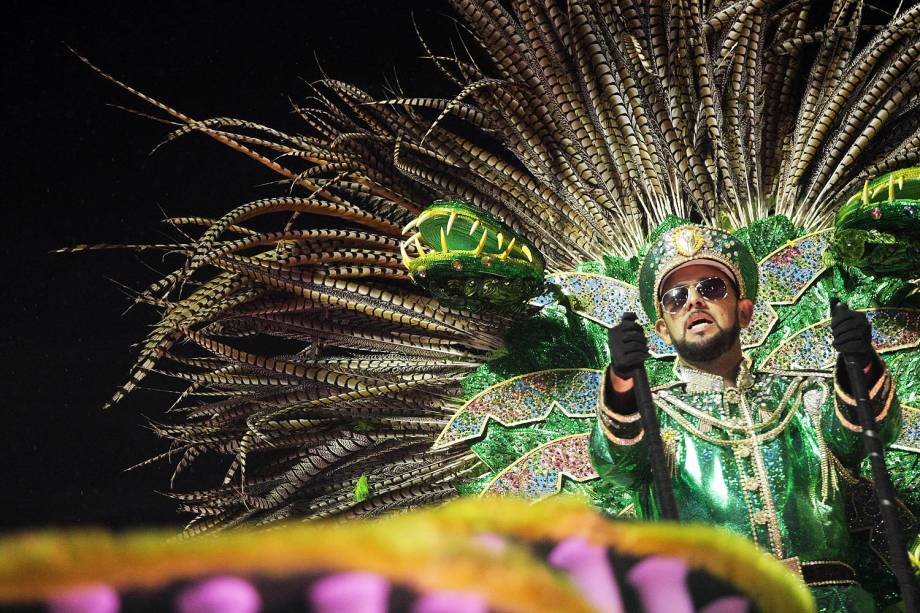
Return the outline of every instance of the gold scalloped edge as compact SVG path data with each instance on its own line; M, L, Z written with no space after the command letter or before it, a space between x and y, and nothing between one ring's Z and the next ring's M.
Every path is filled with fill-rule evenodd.
M775 348L761 361L761 365L756 369L757 371L779 373L791 372L781 369L771 368L767 366L776 354L788 344L796 339L807 331L821 327L829 326L832 318L828 317L799 330L794 334L785 339ZM857 309L857 311L867 313L871 312L892 311L915 313L920 313L920 309L900 307L877 307L879 308ZM889 353L904 349L913 348L920 346L920 342L916 342L887 347L876 351L880 354ZM831 371L835 365L831 364L826 368ZM823 371L823 368L816 368L815 371Z
M825 228L787 241L782 245L762 258L757 263L758 271L762 271L762 267L768 260L784 250L794 246L803 241L825 233L832 233L834 228ZM788 305L795 304L801 297L812 285L815 281L828 267L823 265L802 287L795 295L783 301L767 301L771 305Z
M501 471L492 479L488 483L482 490L479 495L480 498L497 495L489 491L503 476L511 472L528 460L530 458L540 453L553 445L558 444L570 439L584 438L586 447L588 445L590 437L590 432L584 432L564 436L554 439L538 446L527 452ZM533 504L541 502L547 498L561 492L562 488L562 481L563 477L567 477L576 482L587 482L600 477L597 474L581 479L575 477L568 474L565 469L560 469L556 474L553 493L538 499L528 499Z

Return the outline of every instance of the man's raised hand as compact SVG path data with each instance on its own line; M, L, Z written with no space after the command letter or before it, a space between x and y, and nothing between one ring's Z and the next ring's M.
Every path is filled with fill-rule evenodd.
M865 313L851 310L846 304L835 300L832 304L832 314L831 327L833 338L833 346L842 356L855 358L862 367L868 364L873 354L873 348L871 342L871 326Z
M640 367L649 356L648 347L644 331L637 321L637 317L634 313L628 312L623 315L622 321L608 331L608 342L611 359L611 366L614 374L621 379L630 379L636 368Z

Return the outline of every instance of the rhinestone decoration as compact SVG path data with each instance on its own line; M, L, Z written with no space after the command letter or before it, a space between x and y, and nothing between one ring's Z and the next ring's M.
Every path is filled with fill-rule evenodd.
M750 325L746 328L742 329L740 336L741 343L743 348L750 348L759 346L764 342L778 319L778 316L772 306L765 301L758 300L755 305Z
M538 447L520 458L500 473L496 477L483 491L481 496L494 495L511 495L520 496L536 502L561 491L563 475L580 483L599 477L589 459L589 445L590 433L581 433L556 439Z
M544 307L555 303L555 297L552 291L547 291L542 294L531 299L528 303L532 306L539 307Z
M681 228L676 231L673 236L674 247L678 253L683 256L692 256L696 254L703 245L703 236L698 228L690 226Z
M791 371L815 371L832 369L836 360L836 352L831 345L833 341L829 318L799 332L784 341L769 355L762 366L763 370L786 372ZM916 347L920 342L920 310L910 309L875 309L865 311L872 328L872 343L878 352L892 351L909 347Z
M637 314L640 323L647 328L651 323L642 311L637 287L610 277L586 273L559 273L547 276L546 281L551 284L575 302L580 313L586 317L608 327L618 324L624 312L631 311Z
M489 419L494 419L506 427L541 421L557 406L566 416L576 418L591 417L595 414L596 404L603 373L592 369L554 369L530 373L510 379L485 390L470 400L454 415L435 441L433 449L440 449L460 442L477 438L483 434Z
M920 453L920 408L905 405L901 405L902 417L902 427L901 432L897 440L893 443L892 447L903 450Z
M765 258L759 263L760 279L759 302L779 304L793 304L798 298L825 269L822 256L829 244L831 229L821 232L810 234L790 242Z
M638 288L622 281L601 275L585 273L558 273L547 276L546 281L571 299L575 309L579 314L605 327L610 328L618 324L624 312L634 312L637 316L637 320L646 330L650 352L653 357L667 357L675 355L673 348L662 340L654 330L653 323L649 320L640 303ZM552 292L548 292L530 302L537 306L544 306L555 301Z
M672 258L676 255L691 257L695 255L705 246L715 245L721 247L720 235L712 233L709 228L694 226L682 226L663 235L660 248L656 249L655 255L662 256L658 259L667 259Z

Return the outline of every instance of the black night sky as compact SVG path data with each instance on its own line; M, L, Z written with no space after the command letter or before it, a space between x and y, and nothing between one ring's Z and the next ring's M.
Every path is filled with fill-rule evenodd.
M218 215L239 204L279 192L270 171L199 134L184 138L149 155L170 127L117 109L115 105L152 113L156 111L98 76L66 49L68 44L111 74L195 118L226 116L250 119L296 133L301 126L287 99L302 100L310 93L306 83L326 73L384 96L383 84L396 78L408 94L453 94L424 60L411 23L412 14L431 44L447 53L454 28L445 3L428 0L314 0L307 2L180 4L159 3L65 4L55 8L30 2L7 8L3 37L3 198L4 202L2 356L3 385L0 526L4 530L26 527L96 525L119 527L181 522L172 502L155 491L168 489L170 469L164 465L126 473L123 469L164 449L145 421L160 416L172 396L149 391L136 394L107 412L101 407L126 376L135 354L132 348L158 316L143 305L123 313L131 302L122 285L137 291L159 276L148 267L167 272L180 260L140 257L127 251L70 255L49 254L51 249L83 243L160 242L168 237L160 220L167 215Z

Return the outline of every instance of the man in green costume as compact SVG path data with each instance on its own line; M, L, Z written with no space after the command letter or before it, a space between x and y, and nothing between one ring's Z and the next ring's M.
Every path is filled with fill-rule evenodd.
M669 230L651 244L638 272L641 303L660 336L676 348L675 381L652 390L681 521L705 521L747 536L798 574L811 588L821 611L875 611L872 597L861 588L851 565L853 554L845 511L849 488L863 456L863 445L845 369L840 358L833 380L807 373L755 373L741 348L740 330L750 324L758 289L758 269L750 251L736 237L718 230L690 224ZM657 519L647 447L639 420L631 373L649 356L644 331L635 321L625 320L610 331L611 364L598 407L598 420L591 439L592 458L599 474L633 490L639 517ZM880 436L887 446L897 437L901 415L891 376L871 345L871 330L865 314L844 308L836 310L832 323L835 348L843 355L858 356L867 375Z

